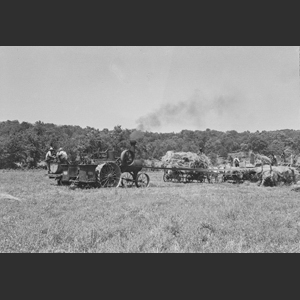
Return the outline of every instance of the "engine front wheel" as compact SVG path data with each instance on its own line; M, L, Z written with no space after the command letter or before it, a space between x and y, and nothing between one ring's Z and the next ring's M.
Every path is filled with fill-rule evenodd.
M150 179L148 175L145 173L141 173L137 176L136 181L136 187L140 188L144 188L149 186Z

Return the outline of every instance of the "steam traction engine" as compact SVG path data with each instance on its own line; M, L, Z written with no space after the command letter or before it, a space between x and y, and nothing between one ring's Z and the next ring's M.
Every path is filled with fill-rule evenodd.
M136 141L132 140L130 142L132 150L126 150L122 152L120 157L117 161L119 164L122 175L121 178L121 185L124 187L131 187L135 185L137 187L148 187L149 185L150 180L149 175L143 172L139 172L142 170L144 162L140 159L136 160L134 160L135 156L135 149Z
M121 186L126 187L131 187L135 185L137 187L147 187L150 180L148 174L139 172L143 169L143 160L134 160L135 156L135 149L136 141L130 141L131 146L131 150L124 150L119 158L115 158L115 153L111 149L104 152L100 152L100 158L96 160L93 164L87 164L73 165L54 163L50 164L50 171L49 178L55 179L59 185L69 185L73 188L79 187L84 188L88 188L113 187L117 187Z

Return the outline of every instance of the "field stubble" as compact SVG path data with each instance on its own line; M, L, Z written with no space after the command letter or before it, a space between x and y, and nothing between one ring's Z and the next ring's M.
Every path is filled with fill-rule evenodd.
M40 252L44 253L79 252L107 252L188 253L207 253L286 252L300 252L300 206L299 195L288 187L263 188L251 183L236 185L226 183L216 184L198 183L186 184L162 182L162 172L150 172L150 185L147 189L125 188L78 190L70 190L66 187L56 186L55 182L47 178L44 171L7 171L0 173L0 252ZM10 195L21 200L15 200L4 195Z

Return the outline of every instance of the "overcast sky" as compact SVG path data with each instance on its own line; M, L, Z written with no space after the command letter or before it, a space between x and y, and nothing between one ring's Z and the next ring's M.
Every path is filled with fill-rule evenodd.
M208 128L222 131L235 130L239 132L247 130L252 132L257 130L300 129L300 97L299 50L297 46L269 47L265 46L233 47L128 47L10 47L0 46L0 121L15 120L33 123L37 121L59 125L74 125L112 129L116 125L121 125L123 129L138 129L156 132L178 132L184 129L195 130L204 130Z

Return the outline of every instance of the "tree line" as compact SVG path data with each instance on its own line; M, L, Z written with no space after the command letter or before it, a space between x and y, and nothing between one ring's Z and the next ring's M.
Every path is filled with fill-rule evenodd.
M90 127L83 128L71 125L57 125L39 121L33 124L27 122L9 121L0 122L0 169L13 168L20 164L28 168L34 168L45 159L46 152L52 147L57 150L60 146L68 153L70 162L79 163L84 157L97 158L100 152L112 148L118 157L124 149L130 149L130 140L137 131L133 129L123 129L121 125L116 125L111 131L106 128L101 130ZM256 153L268 156L272 154L279 155L284 152L288 156L292 153L299 156L300 142L300 130L294 130L288 129L272 131L261 131L252 132L246 131L239 133L234 130L224 132L208 129L202 131L183 130L177 133L138 132L136 150L136 156L145 159L159 159L171 150L178 152L197 152L201 147L204 152L214 163L217 157L227 158L229 153L236 152L246 152L251 150Z

